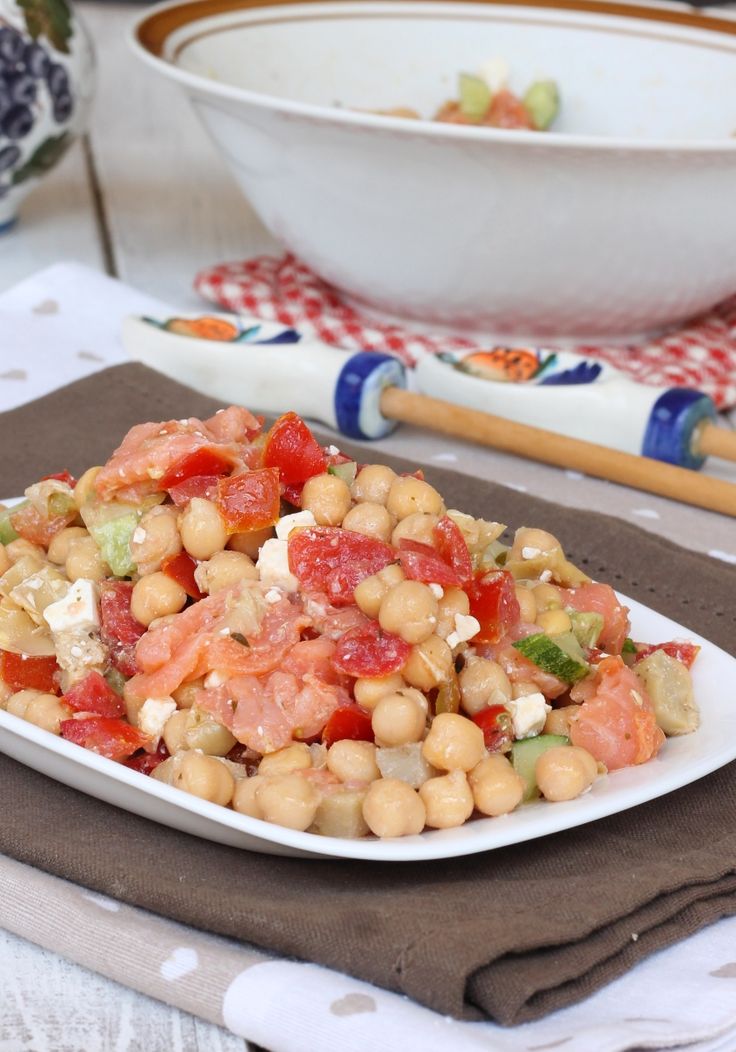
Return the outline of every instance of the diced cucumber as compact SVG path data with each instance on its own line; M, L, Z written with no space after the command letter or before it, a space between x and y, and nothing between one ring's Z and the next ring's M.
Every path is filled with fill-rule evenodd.
M591 648L596 646L604 625L604 619L600 613L592 612L583 612L568 610L567 612L572 624L572 631L580 646L584 648Z
M579 645L571 631L552 638L543 633L539 633L514 642L513 647L544 671L554 675L565 682L572 684L588 675L589 668Z
M353 461L349 461L338 464L328 466L328 473L336 476L344 481L348 486L352 485L357 473L357 463Z
M12 515L17 511L29 504L27 500L17 504L10 508L0 511L0 543L4 544L8 544L17 539L19 535L14 529L10 520Z
M545 130L549 127L559 112L559 92L555 80L542 80L532 84L524 95L523 103L529 114L536 129Z
M130 512L117 518L94 525L89 526L90 533L99 547L102 558L109 566L114 576L119 577L129 576L136 570L136 565L131 555L130 548L130 541L139 521L139 517L135 512Z
M511 761L515 770L525 783L523 801L534 799L540 795L537 784L535 770L537 761L544 752L553 747L567 746L571 743L566 736L558 735L544 734L531 738L524 739L514 742L511 752Z
M475 123L479 123L488 111L492 100L492 93L486 81L480 77L465 73L459 73L459 92L460 110L467 119Z
M622 648L622 654L626 654L637 655L637 649L636 645L633 640L628 636L624 641Z

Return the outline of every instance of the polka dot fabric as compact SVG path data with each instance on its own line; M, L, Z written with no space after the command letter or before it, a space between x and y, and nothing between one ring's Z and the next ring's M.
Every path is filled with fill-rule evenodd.
M195 287L204 297L226 310L300 328L325 342L350 350L370 350L392 353L411 366L421 354L478 348L484 345L478 340L421 333L399 325L376 322L342 300L337 290L319 278L291 254L280 258L262 256L245 261L218 265L202 271L195 279ZM712 397L719 410L736 406L736 294L710 311L691 320L684 327L647 342L636 344L583 345L575 348L581 354L611 363L639 382L657 386L681 386L698 388Z

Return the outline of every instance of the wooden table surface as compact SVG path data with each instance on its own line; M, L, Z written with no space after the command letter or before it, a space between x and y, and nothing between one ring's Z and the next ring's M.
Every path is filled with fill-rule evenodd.
M202 307L192 290L193 274L210 264L275 250L279 247L248 206L180 91L142 67L128 49L126 36L137 5L83 2L78 4L97 46L99 84L90 133L75 145L56 172L38 186L23 205L18 226L0 240L0 291L51 263L69 259L97 267L184 309ZM13 936L0 932L0 1052L113 1052L133 1052L144 1033L146 1052L243 1052L246 1043L227 1032L126 989ZM630 493L629 515L640 515L642 527L668 532L656 499ZM538 493L559 500L565 473L546 468ZM685 509L677 517L680 538L701 531L703 513ZM512 457L494 460L495 478L512 483L519 470ZM73 1005L75 1033L85 1037L59 1044L60 1024ZM407 432L393 450L410 456L423 446ZM594 505L607 484L591 481L581 503ZM724 477L736 478L734 470L726 469Z

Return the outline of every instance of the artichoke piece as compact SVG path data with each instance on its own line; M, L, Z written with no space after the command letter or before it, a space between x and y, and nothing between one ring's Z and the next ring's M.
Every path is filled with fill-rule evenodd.
M689 671L685 665L662 650L656 650L634 666L634 671L641 680L652 703L657 723L668 737L690 733L698 728L700 720L699 711L693 695L692 679Z
M368 789L341 789L324 797L319 804L314 821L309 831L320 835L347 838L360 838L369 834L370 830L362 815L362 806Z
M425 759L422 753L422 742L393 747L381 748L376 749L376 762L383 778L395 778L405 782L417 790L424 782L438 773L434 767Z
M47 628L37 625L29 616L27 612L8 599L1 599L0 604L0 649L17 654L25 654L31 656L54 656L56 652L54 643Z

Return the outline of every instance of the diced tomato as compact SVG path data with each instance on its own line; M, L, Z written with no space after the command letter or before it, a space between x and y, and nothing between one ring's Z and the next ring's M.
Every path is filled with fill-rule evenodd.
M184 550L174 555L166 558L162 561L161 570L164 574L179 584L190 597L196 600L202 599L204 594L199 588L194 577L194 573L198 564L196 560Z
M170 487L168 492L174 504L180 507L186 505L195 497L215 501L217 493L217 486L220 476L210 475L202 475L192 477L176 485Z
M482 628L474 638L473 642L497 643L504 635L520 621L520 607L515 592L514 577L507 571L498 570L476 576L470 583L466 590L470 601L470 614L478 620Z
M456 572L442 557L435 549L428 545L405 538L399 541L399 560L406 576L410 579L428 583L435 583L444 587L459 586L461 582Z
M304 421L295 412L288 412L276 420L266 437L263 460L264 466L277 468L282 482L286 485L302 482L325 471L327 465L325 453Z
M337 741L343 740L374 741L371 717L365 710L357 706L347 706L336 709L329 718L322 732L322 742L329 748Z
M280 485L278 472L274 467L245 472L218 481L216 503L221 516L230 532L243 532L261 529L276 523L280 516Z
M336 453L329 452L329 449L336 447L326 447L324 450L326 467L329 467L351 462L353 458L350 457L338 450ZM360 465L359 464L356 471L360 471Z
M66 469L60 472L43 476L40 481L51 481L51 480L63 482L67 484L73 489L76 485L77 481L73 475Z
M203 446L177 460L166 472L158 483L160 489L167 490L195 477L208 476L221 476L229 474L232 468L232 460L222 455L214 448Z
M301 508L302 494L304 483L294 483L282 487L282 496L283 500L297 508Z
M146 631L145 627L133 617L130 611L130 605L133 586L131 582L107 580L100 584L100 612L102 641L110 648L110 661L124 676L134 676L138 670L135 659L135 647L139 639Z
M449 516L443 516L433 530L436 548L440 555L454 570L460 583L463 587L473 578L473 569L471 557L464 537L459 527Z
M59 690L55 680L55 675L59 670L55 657L35 657L17 654L5 651L0 651L0 679L15 691L26 689L31 689L58 694Z
M92 716L84 718L74 718L61 721L60 728L62 737L107 758L118 761L125 760L147 744L151 740L140 731L122 719L103 716Z
M354 589L364 578L377 572L396 560L396 552L391 546L379 540L357 533L335 527L313 527L292 532L288 540L289 568L306 591L324 592L335 606L351 605L354 601Z
M658 650L662 650L670 656L682 662L687 668L691 668L701 648L697 645L687 642L671 642L651 644L636 643L636 654L634 664Z
M339 670L355 677L382 677L400 670L406 662L411 652L411 646L398 636L382 630L377 622L371 621L364 625L349 630L338 640L333 660L334 666Z
M150 752L142 751L135 754L128 759L124 761L125 766L144 774L149 775L170 755L162 738L155 752Z
M10 520L12 526L20 537L34 544L47 547L55 535L74 521L78 513L77 509L70 500L69 510L63 514L47 517L31 504L26 504L11 515Z
M492 101L487 113L481 123L494 127L510 129L533 129L534 125L528 111L521 100L512 93L504 88L494 93Z
M471 717L473 721L483 732L485 745L488 750L496 752L505 751L509 748L513 741L512 724L512 719L506 708L502 705L492 705L476 713Z
M90 671L85 677L74 685L64 696L64 701L76 712L86 712L105 717L113 717L122 716L125 711L123 700L110 686L101 674L96 671Z

